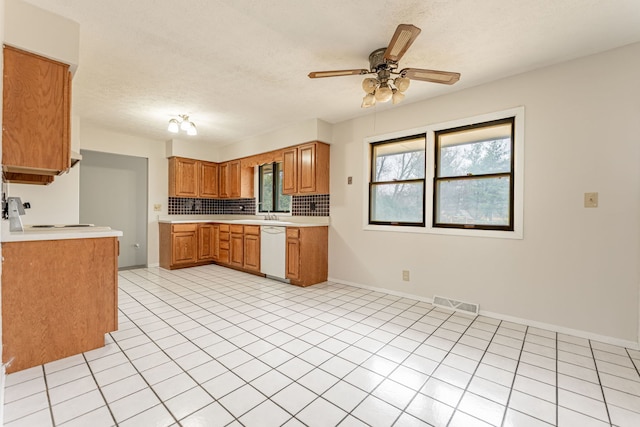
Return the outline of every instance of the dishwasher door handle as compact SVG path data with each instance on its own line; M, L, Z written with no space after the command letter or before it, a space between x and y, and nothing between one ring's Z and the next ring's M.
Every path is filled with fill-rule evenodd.
M285 227L279 226L262 226L261 228L261 232L264 232L270 234L280 234L285 233Z

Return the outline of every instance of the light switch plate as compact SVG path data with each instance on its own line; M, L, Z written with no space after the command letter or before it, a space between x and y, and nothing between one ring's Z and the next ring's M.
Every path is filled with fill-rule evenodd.
M154 204L154 211L158 212L161 211L162 207L162 205L160 204Z
M594 208L598 207L598 193L596 192L592 192L588 193L584 193L584 207L587 208Z

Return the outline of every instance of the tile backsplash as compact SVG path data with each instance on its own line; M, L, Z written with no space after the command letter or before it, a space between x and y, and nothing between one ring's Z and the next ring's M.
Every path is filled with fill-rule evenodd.
M252 198L234 199L214 199L192 198L168 197L168 215L193 214L224 214L247 215L255 215L256 207L256 199ZM329 216L330 210L330 198L328 193L322 195L292 196L292 216Z
M292 216L330 216L330 194L323 194L320 195L292 196Z
M251 198L235 199L214 199L168 197L168 215L193 214L226 214L249 215L254 215L256 207L255 199Z

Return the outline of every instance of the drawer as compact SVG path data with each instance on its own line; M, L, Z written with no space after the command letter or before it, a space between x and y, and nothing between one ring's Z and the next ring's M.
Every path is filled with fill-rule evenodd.
M180 232L195 232L197 229L198 224L194 223L190 223L188 224L172 224L172 231L173 233Z
M220 249L223 250L229 250L230 244L228 240L226 241L220 241L219 246Z
M242 225L230 225L230 232L233 234L243 234L244 230L244 226Z
M229 224L220 224L220 232L229 232Z
M286 230L286 237L289 238L298 239L299 237L300 230L299 228L287 227Z
M220 232L220 238L219 236L220 241L227 241L227 243L230 239L230 234L227 230L227 232Z
M260 226L254 225L246 225L248 226L244 226L244 234L247 235L260 235Z

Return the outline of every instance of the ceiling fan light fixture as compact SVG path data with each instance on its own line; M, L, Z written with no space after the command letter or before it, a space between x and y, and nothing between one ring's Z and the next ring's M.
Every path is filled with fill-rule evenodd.
M365 78L362 83L362 87L364 91L368 94L374 92L374 91L379 84L379 83L378 79L374 78Z
M409 88L410 84L410 79L409 79L405 77L398 77L394 80L394 84L398 90L398 91L403 92L404 92Z
M405 96L404 92L403 94L399 89L393 89L392 101L393 105L398 104L404 100Z
M375 92L375 97L376 101L381 102L388 102L392 97L393 93L391 88L385 83L384 83L380 85L380 86Z
M363 101L361 107L362 108L368 108L374 106L376 102L376 99L373 92L367 94L363 97Z

